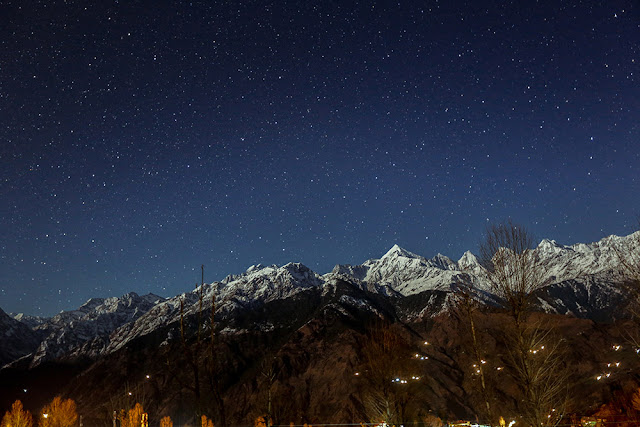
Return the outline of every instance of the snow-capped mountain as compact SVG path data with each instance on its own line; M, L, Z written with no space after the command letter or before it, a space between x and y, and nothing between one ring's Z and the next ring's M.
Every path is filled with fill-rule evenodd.
M227 276L224 280L200 286L192 291L167 299L152 294L141 296L131 293L118 298L93 298L76 310L61 313L47 320L16 316L23 324L5 315L3 321L12 325L3 329L14 330L18 325L40 339L32 359L32 366L47 360L68 356L82 356L95 357L117 351L133 340L180 321L182 303L185 317L193 316L201 307L209 309L215 297L216 316L229 321L239 314L253 311L275 301L286 301L310 292L320 296L335 293L339 283L347 283L351 290L349 294L341 296L341 309L347 306L375 311L369 299L372 294L388 300L392 306L410 297L413 302L397 313L408 320L427 315L434 315L445 309L446 296L457 283L471 283L487 301L491 300L489 283L475 255L468 251L456 262L441 254L429 259L395 245L379 259L371 259L359 265L337 265L331 272L321 276L300 263L290 263L280 267L256 265L241 274ZM638 243L640 234L625 237L611 236L594 243L563 246L551 240L543 240L535 250L546 267L548 288L539 299L541 308L551 312L585 317L601 315L625 296L619 285L621 278L617 251L640 250L630 246Z
M34 327L33 331L43 338L33 355L32 366L38 365L44 361L57 358L69 353L75 348L89 341L105 339L113 330L138 318L154 306L164 300L164 298L151 294L140 296L132 292L120 297L104 298L92 298L76 310L63 312Z
M388 288L402 297L430 290L449 290L451 284L461 281L465 272L454 262L444 255L439 254L430 260L394 245L382 258L369 260L359 266L341 265L336 266L330 274L339 274L349 278L370 284L375 284L379 288Z
M281 267L256 265L251 267L245 272L239 275L229 276L222 281L204 285L194 290L163 301L152 308L138 319L122 326L111 333L110 342L106 350L111 353L122 347L131 340L149 333L161 326L180 321L180 306L182 300L184 308L184 316L193 315L199 311L201 296L204 308L210 308L212 303L212 296L215 296L216 310L223 317L238 310L250 310L259 304L261 305L277 299L286 299L309 288L320 287L323 283L322 278L305 266L299 263L290 263Z
M581 243L568 246L561 245L552 240L544 239L535 250L540 254L547 271L549 283L558 283L566 280L605 273L617 275L621 273L618 253L626 253L633 250L639 250L631 246L640 241L639 232L625 237L609 236L591 244L585 244Z

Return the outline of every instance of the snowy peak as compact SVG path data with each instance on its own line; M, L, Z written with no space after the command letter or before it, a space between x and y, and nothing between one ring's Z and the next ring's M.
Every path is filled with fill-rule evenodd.
M440 268L444 270L448 270L455 269L456 265L451 259L446 256L439 253L437 255L429 260L431 265L435 267Z
M554 255L563 252L566 248L563 246L558 244L555 240L543 239L537 247L536 250L541 253L547 255Z
M359 281L363 281L365 278L369 269L369 265L358 265L354 266L346 264L339 264L334 267L332 271L325 276L333 275L334 276L345 276L349 278L358 280Z
M396 244L394 244L394 246L384 255L383 255L382 259L391 258L403 257L406 258L421 258L420 256L406 250L402 248Z
M612 282L618 281L616 276L620 274L620 265L619 252L626 253L640 250L637 246L640 241L640 234L635 234L623 237L612 235L595 242L588 244L580 243L569 246L563 246L552 240L544 239L536 249L545 267L548 283L558 283L570 279L594 275L609 275Z
M375 284L381 287L388 286L395 292L405 296L431 290L442 289L448 289L451 282L460 272L456 271L456 266L449 258L439 254L430 260L394 245L383 257L377 260L369 260L363 265L368 268L364 280L368 284Z
M270 300L274 298L281 298L286 294L292 294L302 289L322 285L322 280L320 276L301 263L289 263L281 267L273 266L249 269L242 275L227 283L225 287L221 290L220 298L225 299L239 299L247 302L257 299Z
M479 262L477 258L474 254L467 250L459 260L457 264L460 270L469 270L473 271L476 269L481 268Z

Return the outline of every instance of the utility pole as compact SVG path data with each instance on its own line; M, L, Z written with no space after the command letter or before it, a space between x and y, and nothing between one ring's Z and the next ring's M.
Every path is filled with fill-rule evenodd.
M202 278L201 279L201 285L204 285L204 265L201 265Z

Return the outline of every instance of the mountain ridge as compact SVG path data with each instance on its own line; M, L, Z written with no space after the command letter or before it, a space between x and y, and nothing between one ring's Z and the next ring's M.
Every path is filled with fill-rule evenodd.
M480 315L495 328L502 315L494 309L499 303L476 256L467 250L457 262L440 254L428 259L395 245L382 256L357 265L339 264L322 276L301 263L292 262L282 265L255 265L215 282L201 284L173 297L128 293L119 297L89 299L77 309L61 313L48 319L36 319L20 314L11 317L0 311L0 327L10 334L0 337L0 381L11 386L0 397L7 401L37 382L42 372L57 379L53 389L49 380L42 380L43 393L64 393L77 399L85 414L115 402L131 381L146 389L144 372L160 378L151 387L168 393L155 409L180 412L193 409L179 397L189 390L172 380L177 371L170 364L184 367L185 347L199 339L201 331L205 340L211 340L211 308L215 305L215 340L226 363L222 379L236 421L260 407L260 371L277 354L291 390L296 390L296 397L315 392L314 402L290 400L327 420L342 421L361 410L358 383L352 376L362 356L360 347L371 326L389 321L420 346L426 341L420 337L428 330L439 337L441 347L432 349L430 372L438 378L431 395L433 408L456 414L473 414L472 405L460 391L464 385L464 368L468 363L463 335L455 336L450 309L455 301L454 291L462 284L471 285L474 298L484 306ZM614 343L600 332L615 319L615 308L626 302L617 252L639 242L636 234L624 237L608 237L592 244L561 245L551 240L543 240L533 249L546 262L547 286L535 294L537 310L553 322L566 323L570 338L579 340L579 348L606 348ZM597 369L603 359L595 352L589 355L589 369ZM589 331L588 335L575 335L574 329ZM346 401L335 393L351 393ZM340 368L327 377L326 373L335 366ZM574 360L581 360L583 351Z
M334 286L337 280L347 281L361 291L396 299L437 291L448 293L459 283L472 283L488 304L491 300L490 287L476 256L467 250L457 262L439 254L429 259L394 244L381 258L368 260L358 265L338 264L328 273L320 275L301 263L290 262L281 266L252 265L241 274L229 275L219 282L206 283L192 290L173 297L165 298L151 293L141 296L133 292L117 297L89 299L76 310L64 311L50 318L36 318L19 314L11 318L32 330L29 340L40 339L39 345L32 352L32 366L67 355L83 355L81 348L91 348L83 354L93 357L118 350L137 337L150 333L164 324L178 322L181 315L192 315L200 309L198 302L202 297L204 307L210 307L215 297L217 315L224 317L278 300L285 300L309 289L322 289ZM553 292L554 298L539 296L539 305L543 310L580 316L604 312L603 308L596 305L613 299L605 297L584 297L586 290L592 294L605 293L604 289L621 280L617 251L626 248L638 239L635 233L624 237L611 235L590 244L561 245L553 240L543 239L534 250L545 260L548 286L557 285ZM621 297L618 289L607 291L616 298ZM18 354L22 357L27 354L24 349L33 347L26 344ZM558 285L570 281L571 285ZM580 299L581 303L575 302L571 299ZM407 315L413 319L416 313ZM569 300L563 301L561 295Z

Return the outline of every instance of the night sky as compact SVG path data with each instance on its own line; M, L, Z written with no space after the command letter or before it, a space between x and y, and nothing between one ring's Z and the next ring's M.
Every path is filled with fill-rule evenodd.
M538 239L551 238L563 244L595 241L607 235L632 233L640 207L640 7L636 1L481 1L223 1L212 2L116 1L75 2L3 1L0 10L0 305L4 311L46 315L77 307L91 297L119 296L130 291L172 296L191 289L200 279L200 265L205 264L205 281L219 280L256 264L301 262L322 275L338 263L357 263L382 256L394 243L429 258L440 252L456 260L467 250L476 251L487 223L509 218L528 227Z

